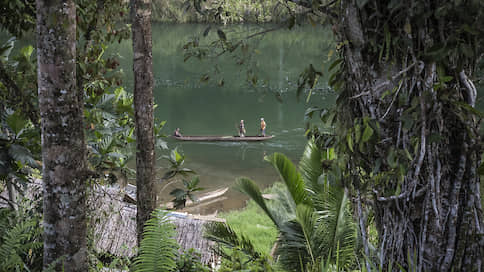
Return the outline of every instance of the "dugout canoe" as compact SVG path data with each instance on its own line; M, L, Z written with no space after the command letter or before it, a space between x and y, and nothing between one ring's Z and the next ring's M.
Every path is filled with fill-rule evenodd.
M175 137L177 136L172 136L172 138L183 141L216 141L237 142L241 141L252 142L263 141L268 140L274 138L274 137L275 136L272 135L268 136L247 136L243 137L237 136L183 136Z

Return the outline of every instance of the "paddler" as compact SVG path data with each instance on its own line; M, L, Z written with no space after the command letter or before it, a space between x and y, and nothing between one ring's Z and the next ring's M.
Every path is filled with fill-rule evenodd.
M261 134L264 138L266 135L266 124L263 117L262 119L261 117L260 126Z

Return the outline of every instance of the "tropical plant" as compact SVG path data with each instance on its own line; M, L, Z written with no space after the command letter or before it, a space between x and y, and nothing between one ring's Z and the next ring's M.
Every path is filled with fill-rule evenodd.
M194 173L194 171L188 168L184 168L183 166L185 162L185 157L183 153L178 152L178 151L177 147L171 151L169 156L167 155L163 155L162 158L166 159L170 164L169 169L164 175L161 180L167 180L176 176L176 175L180 175L185 176L189 174Z
M192 248L189 249L180 254L176 261L176 272L209 272L210 270L209 268L201 263L201 256L199 252Z
M231 227L224 223L220 222L211 222L205 226L205 232L204 237L212 241L216 242L218 246L213 248L216 253L224 259L221 267L218 271L224 272L235 271L273 271L271 264L268 257L254 249L253 244L249 238L243 235L238 235Z
M39 168L40 164L38 164L40 144L40 137L38 128L34 127L30 121L23 116L21 112L7 108L6 111L0 114L0 184L6 188L8 193L8 199L3 199L8 202L11 208L16 209L17 204L16 197L16 192L23 192L29 181L28 177L34 168Z
M40 226L40 218L36 217L31 217L25 214L18 216L10 209L2 208L4 209L0 209L0 271L41 271L42 269L41 261L42 257L42 230Z
M189 181L188 181L184 179L183 181L184 189L176 188L174 189L169 193L176 198L173 201L176 209L185 207L186 202L188 198L194 202L198 201L197 200L197 197L193 194L194 192L204 190L204 188L198 187L198 185L200 181L199 176L195 176Z
M299 171L286 156L276 153L265 158L273 165L280 175L287 189L287 193L279 193L278 198L271 203L266 201L254 181L244 178L240 178L237 183L239 189L253 199L271 219L279 230L279 236L275 253L278 258L278 262L286 269L292 271L301 271L314 267L318 267L322 260L328 260L342 268L349 269L354 265L356 245L356 226L352 219L348 197L338 179L329 171L323 171L322 166L323 158L331 160L333 155L331 150L321 152L312 140L308 144L301 159Z
M151 215L150 219L146 221L143 233L143 238L140 243L139 254L134 261L134 271L139 272L172 271L176 269L176 260L178 245L175 239L175 228L174 224L170 222L166 212L160 209L156 209Z

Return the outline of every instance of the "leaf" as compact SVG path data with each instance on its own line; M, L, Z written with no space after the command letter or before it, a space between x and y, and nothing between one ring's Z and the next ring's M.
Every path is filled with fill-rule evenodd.
M34 48L30 45L29 46L23 47L20 51L20 52L25 58L29 59L32 53Z
M179 188L177 188L173 189L170 193L170 195L174 196L175 198L180 199L186 196L186 192L183 190Z
M151 214L151 219L146 221L143 231L143 238L140 243L139 254L134 261L134 271L173 271L176 267L176 262L175 262L178 246L174 238L176 234L174 225L169 219L166 212L158 209Z
M222 40L225 41L227 40L226 35L222 30L218 29L217 28L217 33L218 37Z
M350 152L354 152L353 145L353 141L351 133L349 132L347 135L347 144L349 148L352 151Z
M362 142L364 143L368 141L371 137L372 136L374 131L373 130L370 125L367 124L363 133L362 138Z
M343 58L342 58L335 60L330 66L328 70L329 71L333 70L335 68L340 64L343 62Z
M205 38L209 33L211 29L211 26L209 26L204 30L203 35Z
M264 159L272 164L279 174L281 178L286 185L296 205L302 203L306 204L310 204L310 200L308 198L305 190L305 186L304 182L296 168L294 164L284 155L280 153L275 153L270 156L266 156Z
M9 127L13 132L14 134L18 136L21 131L21 130L25 128L29 121L25 118L22 116L20 112L17 111L12 114L8 115L6 119L6 122Z
M16 42L16 37L12 37L5 43L4 43L0 49L0 61L7 61L12 50L14 46L15 40Z
M386 159L388 164L391 168L395 168L397 165L397 155L394 149L392 149L394 148L390 149L389 154L388 154Z
M313 138L308 141L308 142L299 163L299 170L304 180L307 187L311 188L311 191L316 192L320 189L319 182L318 184L319 177L323 174L322 163L322 153L318 146L315 143ZM332 159L331 157L326 159Z
M28 165L32 167L39 167L39 165L35 159L34 159L32 154L30 150L27 148L23 146L16 144L12 144L8 150L8 154L16 161L20 162L25 165Z
M281 224L269 209L265 201L259 188L255 183L255 182L247 178L238 178L237 181L236 189L244 193L250 197L267 215L274 223L274 224L278 226Z

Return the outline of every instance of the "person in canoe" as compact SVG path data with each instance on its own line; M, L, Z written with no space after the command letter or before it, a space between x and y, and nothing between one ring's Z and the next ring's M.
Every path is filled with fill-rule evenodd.
M265 123L264 118L261 118L260 125L261 134L264 138L266 135L266 121Z
M241 120L239 126L239 136L241 137L245 137L246 129L245 130L244 120Z
M173 134L174 137L182 137L181 133L180 132L180 128L176 128L176 129Z

